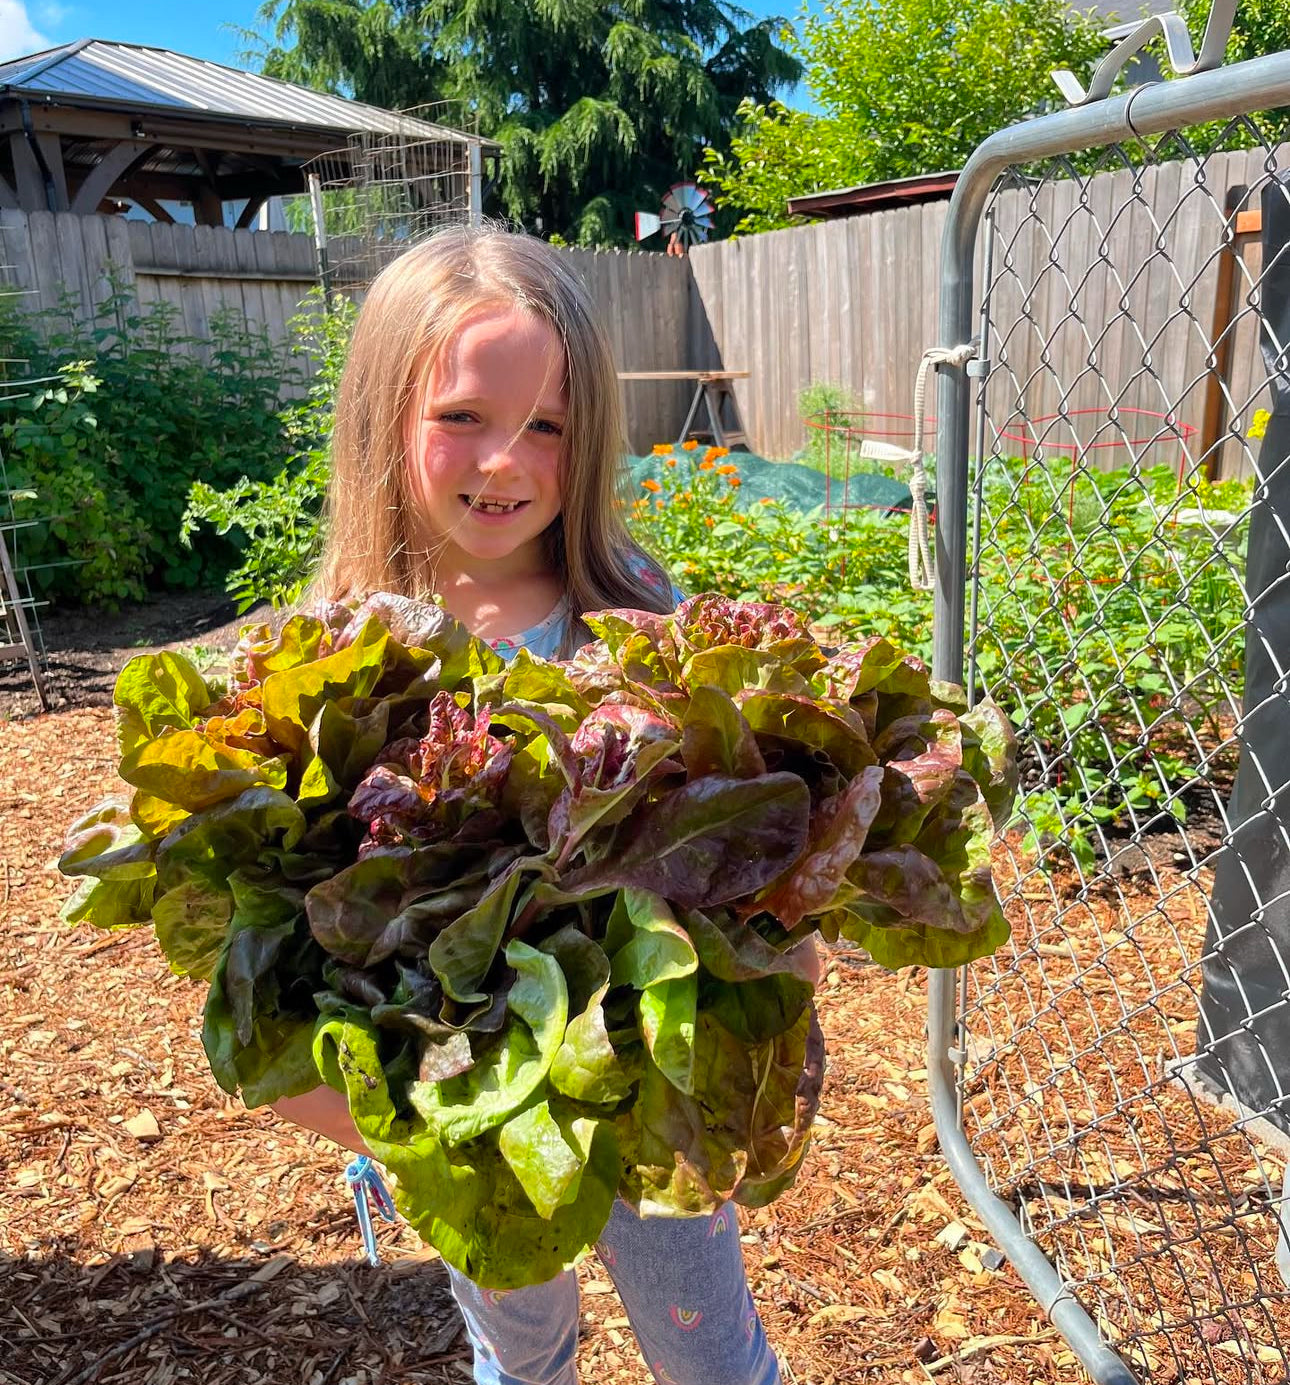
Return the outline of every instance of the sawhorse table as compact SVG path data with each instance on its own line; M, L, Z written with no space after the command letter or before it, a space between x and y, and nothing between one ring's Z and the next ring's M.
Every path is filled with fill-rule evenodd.
M710 434L714 445L724 447L747 446L747 439L732 385L733 380L749 378L750 371L697 370L693 371L664 371L618 372L618 378L623 381L695 381L695 389L683 427L677 441L678 446L688 438L695 420L701 408L706 408L708 427L704 431ZM723 417L723 410L728 410L728 419Z

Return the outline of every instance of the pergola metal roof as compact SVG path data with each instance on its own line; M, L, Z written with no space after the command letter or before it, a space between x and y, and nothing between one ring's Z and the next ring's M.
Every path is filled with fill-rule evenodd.
M130 108L149 107L163 111L318 130L338 135L367 131L467 143L476 137L442 125L164 49L92 39L84 39L0 65L0 98L24 95L34 99L67 98L78 104Z
M356 141L400 141L411 150L409 173L429 160L437 167L471 164L471 147L490 160L501 152L495 143L445 125L167 50L85 38L60 47L0 64L0 207L94 212L111 207L110 199L128 198L163 218L162 199L191 200L200 220L222 225L222 203L247 200L240 224L250 224L252 212L266 197L300 192L305 185L305 165L323 155L341 155Z

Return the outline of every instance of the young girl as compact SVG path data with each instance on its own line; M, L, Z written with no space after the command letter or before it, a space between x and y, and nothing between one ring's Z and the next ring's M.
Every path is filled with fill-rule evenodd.
M447 610L506 657L522 647L544 658L568 655L589 637L579 618L585 610L623 606L670 612L676 598L662 570L630 540L616 506L624 431L612 355L585 291L560 253L537 240L496 229L455 228L439 233L393 262L375 281L359 315L337 403L326 546L314 592L337 599L379 590L439 598ZM733 1205L704 1218L642 1219L618 1201L596 1249L623 1301L646 1362L661 1385L778 1385L779 1373L746 1284ZM450 1267L451 1284L466 1321L479 1385L573 1385L579 1316L576 1278L571 1270L545 1284L503 1293L483 1290ZM366 1152L341 1094L322 1087L274 1106L278 1113L359 1152Z

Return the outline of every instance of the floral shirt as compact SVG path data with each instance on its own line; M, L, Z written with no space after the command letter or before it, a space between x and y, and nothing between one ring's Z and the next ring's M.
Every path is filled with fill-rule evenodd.
M546 618L514 636L494 638L488 642L502 658L511 659L521 647L537 658L554 659L560 657L569 618L568 600L562 599ZM648 586L660 592L665 590L653 568L640 560L636 554L631 556L630 565L634 574ZM674 584L670 590L673 603L678 604L684 599L682 592Z

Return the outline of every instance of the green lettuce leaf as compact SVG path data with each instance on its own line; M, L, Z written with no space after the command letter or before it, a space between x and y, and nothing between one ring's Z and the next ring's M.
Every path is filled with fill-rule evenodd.
M146 742L156 738L165 729L192 729L213 700L210 690L198 672L184 656L170 651L136 656L127 662L117 677L113 695L118 745L122 757L128 756Z
M506 962L518 974L507 998L511 1017L491 1051L479 1055L469 1072L442 1083L411 1083L408 1098L434 1138L446 1146L458 1146L501 1124L518 1111L541 1089L564 1037L567 1021L567 992L562 973L555 959L515 939L506 948Z
M877 760L859 714L848 708L824 706L809 696L781 695L773 693L753 693L739 699L741 711L756 734L770 735L821 751L848 777L858 774Z
M766 765L752 729L728 691L708 685L694 686L683 721L681 752L683 762L691 780L712 774L741 779L756 778L766 773Z
M603 1005L608 988L606 984L594 992L583 1010L569 1022L563 1040L552 1062L549 1081L555 1090L579 1102L597 1105L615 1105L626 1100L631 1094L631 1075L614 1048L608 1034Z
M119 768L120 777L143 792L132 805L132 815L137 823L145 815L139 811L139 798L160 800L183 811L184 815L200 812L234 798L259 783L281 790L287 782L287 768L281 757L271 757L213 742L196 730L175 730L143 743L123 759Z
M808 1007L790 1029L767 1043L750 1048L725 1029L711 1014L700 1011L696 1028L694 1095L683 1094L651 1061L646 1061L636 1104L617 1121L624 1158L624 1189L644 1215L698 1215L716 1210L729 1197L750 1206L763 1206L793 1181L805 1152L823 1077L823 1043L813 1009Z
M521 867L517 864L472 907L440 932L429 948L428 959L446 994L459 1002L470 1004L485 1000L486 996L478 988L491 968L513 913L516 897L524 878ZM512 1010L516 1002L512 992Z
M369 619L362 627L353 641L344 648L317 660L290 666L268 674L261 686L262 706L270 735L280 744L296 752L306 745L309 728L325 703L348 697L362 697L372 692L383 673L390 636L378 622Z
M977 782L997 830L1002 830L1010 821L1019 778L1017 737L1008 718L994 701L984 700L958 718L964 731L964 766Z

